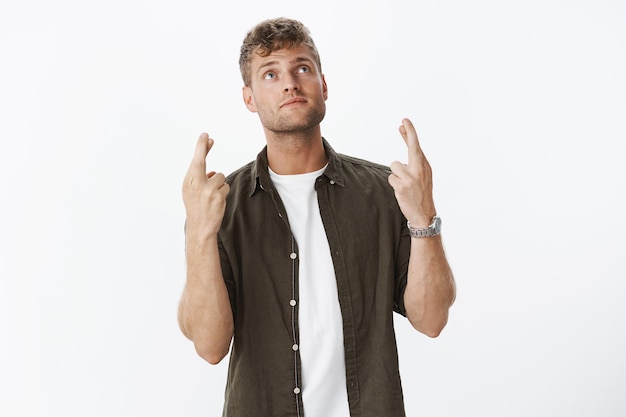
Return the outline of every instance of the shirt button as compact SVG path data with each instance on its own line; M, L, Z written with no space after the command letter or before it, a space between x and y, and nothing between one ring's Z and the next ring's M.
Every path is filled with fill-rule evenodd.
M298 344L293 344L292 349L295 351L297 351L299 348Z
M289 305L293 307L296 306L297 303L295 299L291 299L293 300L290 300Z
M293 391L294 393L294 394L298 395L300 393L300 389L299 387L295 387Z
M330 180L330 184L333 185L335 184L335 180Z
M294 260L297 258L297 254L295 253L291 253L290 256L291 259Z

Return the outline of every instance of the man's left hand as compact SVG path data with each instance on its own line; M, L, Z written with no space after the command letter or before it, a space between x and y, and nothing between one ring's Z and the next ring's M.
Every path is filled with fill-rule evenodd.
M394 190L397 201L402 212L412 226L420 228L429 226L432 219L436 214L432 192L432 170L420 146L415 128L410 120L405 118L398 129L408 148L408 163L404 164L395 160L390 167L392 172L387 180Z

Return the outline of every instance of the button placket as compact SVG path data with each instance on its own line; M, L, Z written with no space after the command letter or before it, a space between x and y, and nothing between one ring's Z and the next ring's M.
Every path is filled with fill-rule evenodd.
M302 407L300 394L301 390L301 385L299 371L299 361L297 331L297 284L296 280L297 276L297 246L294 237L290 230L291 240L291 250L288 256L291 261L291 275L292 293L289 302L291 307L292 345L294 368L295 375L292 387L295 398L296 415L300 417L302 413L301 409ZM270 193L277 209L278 215L282 220L289 230L290 226L286 215L282 215L285 208L281 209L282 205L279 197L270 189Z
M296 415L299 416L301 415L300 403L301 399L300 395L301 393L301 382L299 376L299 362L298 358L299 342L297 338L297 312L296 308L297 304L297 285L296 281L297 275L297 261L298 255L293 234L292 236L291 251L289 255L292 265L292 295L289 302L292 320L292 344L291 348L293 355L295 376L294 380L293 391L296 401Z

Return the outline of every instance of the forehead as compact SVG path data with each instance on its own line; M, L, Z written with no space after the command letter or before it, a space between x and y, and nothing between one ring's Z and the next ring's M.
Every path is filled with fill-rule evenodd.
M283 48L273 51L268 56L261 56L256 53L253 53L251 59L251 66L254 71L262 67L275 63L279 64L288 63L311 62L315 63L315 56L311 48L305 45L301 45L291 48Z

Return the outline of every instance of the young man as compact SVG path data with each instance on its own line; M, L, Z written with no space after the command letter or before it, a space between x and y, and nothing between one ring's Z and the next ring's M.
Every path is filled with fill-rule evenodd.
M194 344L199 356L216 365L231 350L223 416L392 417L405 415L392 317L394 311L406 316L418 331L435 338L446 324L449 308L455 299L455 284L439 237L440 223L433 200L430 166L420 148L414 126L404 118L399 130L408 147L408 164L394 162L390 168L336 153L320 133L328 91L317 50L307 28L297 21L281 18L261 22L248 33L241 48L240 67L244 83L243 100L249 110L258 114L268 143L255 160L225 178L223 174L206 171L206 158L214 142L206 133L201 134L182 188L186 212L187 280L178 311L181 330Z

